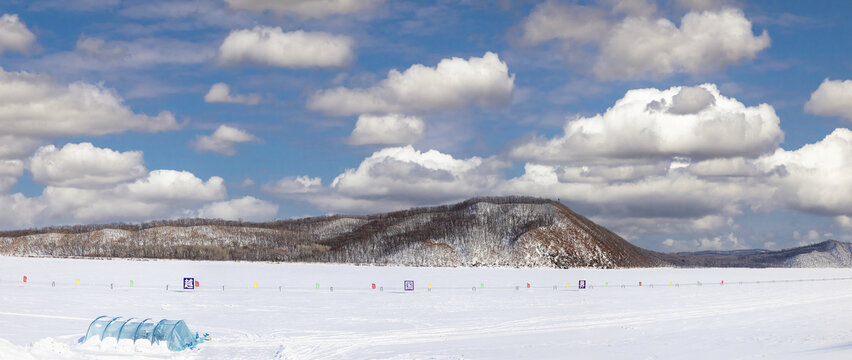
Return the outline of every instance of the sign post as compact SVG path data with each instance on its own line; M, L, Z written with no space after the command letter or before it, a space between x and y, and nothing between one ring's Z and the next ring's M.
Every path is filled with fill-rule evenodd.
M404 290L407 291L414 291L415 289L413 280L405 280L404 283Z
M578 288L581 289L586 289L586 281L584 280L579 280L578 284Z
M195 286L195 282L194 278L183 278L183 289L186 290L194 290Z

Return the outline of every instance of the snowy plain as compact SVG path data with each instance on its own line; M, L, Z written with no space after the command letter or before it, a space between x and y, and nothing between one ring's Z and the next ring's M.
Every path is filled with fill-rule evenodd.
M62 259L0 257L0 359L524 359L762 359L852 359L852 269L632 269L628 270L476 268L416 268L342 265L226 262ZM191 350L175 353L152 346L117 347L113 344L78 344L91 321L99 315L183 319L193 331L208 332L212 339ZM183 277L193 277L201 283L196 291L180 291ZM415 280L415 292L403 291L404 280ZM587 290L578 289L578 280L586 280Z

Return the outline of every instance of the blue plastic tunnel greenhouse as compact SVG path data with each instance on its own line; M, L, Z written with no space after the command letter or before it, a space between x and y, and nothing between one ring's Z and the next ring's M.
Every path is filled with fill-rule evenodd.
M173 351L181 351L188 347L192 348L200 341L194 336L183 320L161 320L155 324L149 317L145 319L101 316L91 323L82 342L84 343L92 339L103 340L109 338L114 338L118 341L129 339L135 343L139 340L145 340L152 344L167 343L169 349Z

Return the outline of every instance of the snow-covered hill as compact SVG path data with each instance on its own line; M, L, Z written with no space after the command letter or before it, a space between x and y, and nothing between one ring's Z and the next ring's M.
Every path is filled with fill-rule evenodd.
M614 268L619 267L642 267L663 265L652 253L635 247L615 234L553 201L530 198L479 198L453 205L425 208L361 217L334 216L265 223L240 223L211 220L184 220L136 226L124 225L51 229L44 231L6 233L0 240L0 254L23 256L166 258L218 260L254 260L380 264L422 266L487 266L584 267Z
M20 256L149 258L344 263L417 266L502 266L568 268L576 267L619 268L666 266L687 267L852 267L852 245L834 241L778 251L761 250L665 254L638 248L607 229L572 211L560 203L543 199L519 197L478 198L451 205L422 208L368 216L330 216L261 223L250 223L202 219L183 219L134 225L122 224L64 227L0 233L0 254Z

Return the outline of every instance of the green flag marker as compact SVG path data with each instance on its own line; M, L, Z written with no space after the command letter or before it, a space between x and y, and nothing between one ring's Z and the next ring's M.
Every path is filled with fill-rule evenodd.
M484 288L484 283L481 283L481 288L485 289Z
M320 287L320 283L316 283L315 285L316 289L319 289Z
M134 283L134 281L132 280L130 280L130 287L133 287Z

